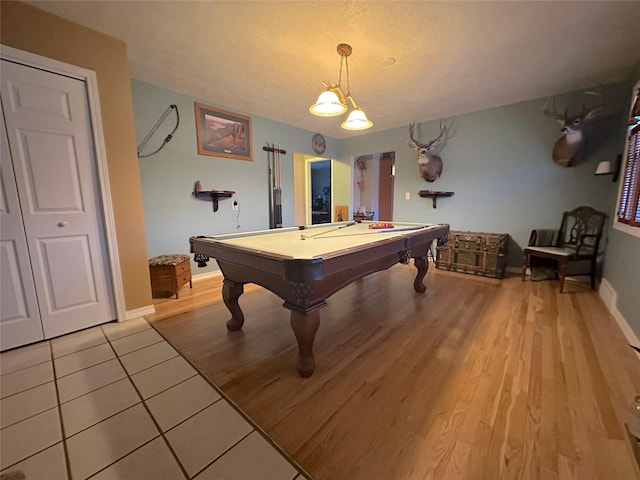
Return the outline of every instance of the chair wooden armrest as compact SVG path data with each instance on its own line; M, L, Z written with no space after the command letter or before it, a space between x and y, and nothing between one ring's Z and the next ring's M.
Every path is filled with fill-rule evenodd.
M599 235L595 234L581 234L576 249L576 256L579 256L583 247L589 251L584 254L591 254L595 252L591 252L596 246ZM592 245L585 245L583 241L587 238L593 238L597 242Z

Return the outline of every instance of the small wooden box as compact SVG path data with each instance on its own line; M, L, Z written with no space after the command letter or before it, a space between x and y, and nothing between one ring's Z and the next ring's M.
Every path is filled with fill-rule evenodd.
M175 255L163 255L155 257L149 260L152 294L153 298L165 296L168 291L171 295L175 294L177 300L179 297L178 290L187 283L192 287L192 280L190 262L190 256L185 254L177 254Z
M440 269L497 278L504 278L508 240L508 234L475 232L449 231L446 244L437 247L436 267Z
M369 221L373 220L374 214L374 212L368 212L362 213L358 212L354 212L353 215L353 219L354 221L359 223L363 221L363 220L368 221Z

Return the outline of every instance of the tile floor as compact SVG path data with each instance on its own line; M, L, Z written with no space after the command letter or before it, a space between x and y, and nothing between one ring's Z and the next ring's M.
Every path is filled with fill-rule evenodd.
M27 480L87 479L104 480L234 479L241 480L301 480L309 478L276 448L142 318L122 323L110 323L58 338L2 353L0 357L0 469L3 475L16 470L23 472Z

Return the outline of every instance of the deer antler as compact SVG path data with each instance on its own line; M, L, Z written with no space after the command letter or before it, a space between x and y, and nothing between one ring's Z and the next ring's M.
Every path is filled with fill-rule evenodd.
M447 126L445 121L442 118L440 121L440 131L439 136L429 142L426 148L430 150L433 149L437 148L442 141L445 134L447 130Z
M584 102L582 105L581 112L576 116L580 118L586 117L591 118L604 107L604 99L603 86L599 83L597 90L588 90L583 93L585 94L598 96L601 99L599 103L589 108L585 107ZM546 99L543 109L543 114L554 117L557 120L565 121L569 116L566 106L563 114L561 114L556 111L555 100L555 96ZM549 104L551 101L551 107L553 111L550 111Z
M423 149L431 150L436 148L443 141L443 137L447 130L447 126L445 121L441 119L440 122L440 132L438 136L434 139L426 143L421 142L415 139L414 136L415 121L410 122L410 139L418 148Z
M585 94L594 95L600 98L600 102L588 109L585 108L583 103L581 116L583 116L587 118L591 118L595 116L604 106L604 89L602 84L598 84L597 90L584 91Z
M428 144L423 143L415 139L413 135L414 135L415 121L410 122L410 138L413 143L419 148L423 149L424 148L428 148Z
M555 96L547 98L543 107L543 112L545 115L554 117L557 120L561 120L567 117L567 113L566 108L564 114L557 113L556 109L555 100ZM551 102L551 106L554 112L550 112L549 107L549 102Z

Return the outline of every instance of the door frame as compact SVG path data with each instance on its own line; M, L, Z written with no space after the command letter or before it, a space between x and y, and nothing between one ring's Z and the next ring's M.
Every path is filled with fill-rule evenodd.
M116 312L116 321L121 322L127 319L120 265L112 201L107 164L107 159L100 106L97 77L94 71L0 44L0 58L30 67L48 71L83 81L86 87L96 166L96 172L100 191L98 195L102 209L102 218L104 229L109 267L111 271L111 284Z
M306 193L305 197L306 201L306 225L311 225L312 223L313 202L312 195L313 190L312 186L313 180L313 164L320 162L328 162L329 168L330 183L331 191L329 197L330 208L329 210L330 222L334 222L334 217L333 212L334 208L333 189L333 178L334 172L332 159L319 157L310 157L305 160L305 179Z

